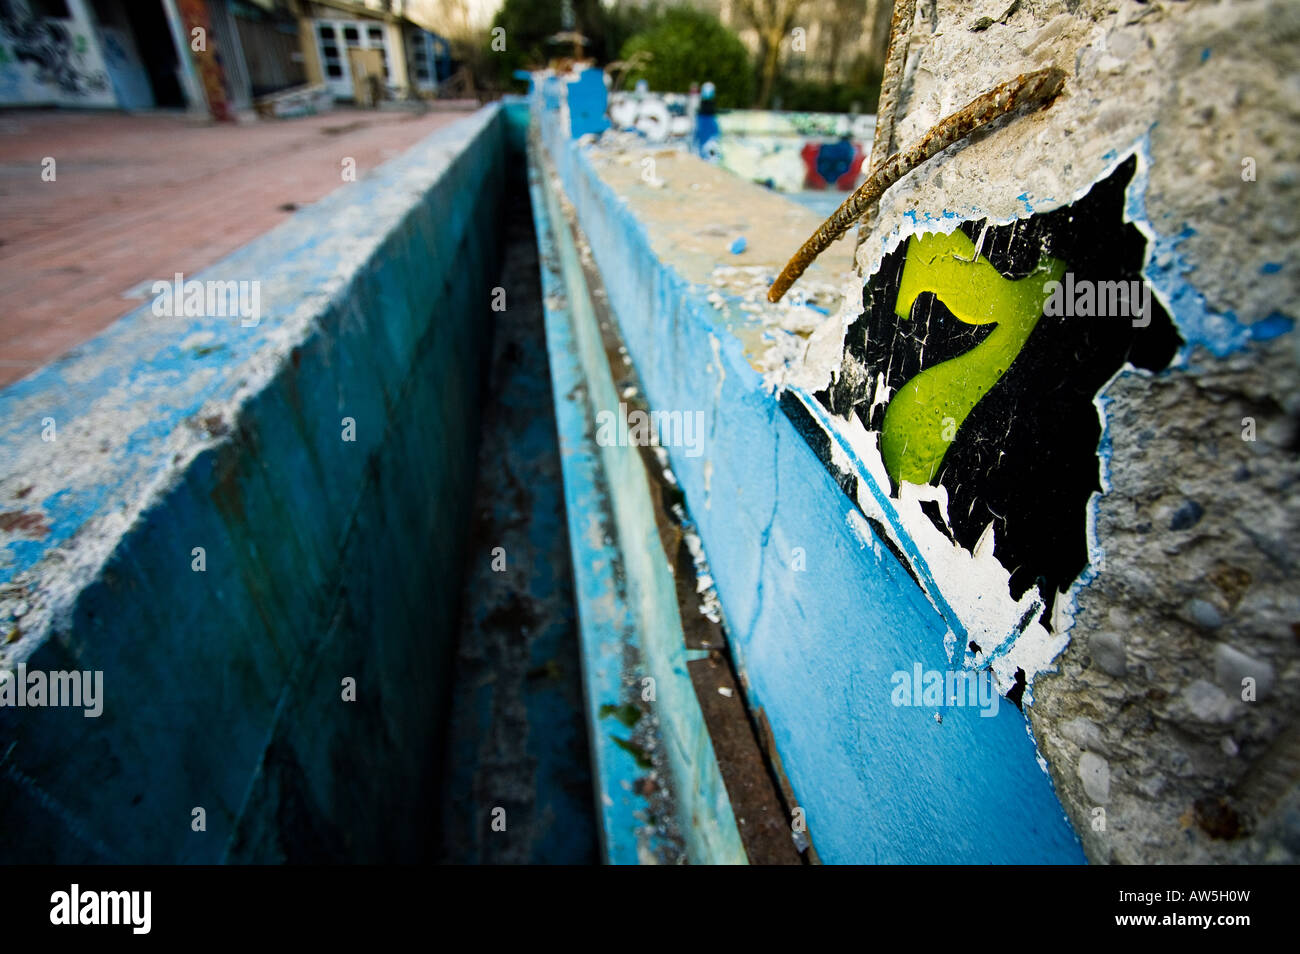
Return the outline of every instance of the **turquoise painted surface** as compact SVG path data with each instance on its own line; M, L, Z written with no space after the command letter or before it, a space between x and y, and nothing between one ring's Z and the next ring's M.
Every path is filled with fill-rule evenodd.
M600 470L599 453L589 434L582 390L584 379L564 291L564 283L539 170L530 167L530 190L541 258L543 296L551 296L545 320L564 478L565 508L574 570L573 579L582 635L586 719L592 759L593 802L598 806L602 858L609 864L635 864L638 858L638 815L648 807L644 798L634 792L630 783L641 773L632 754L617 745L598 715L601 704L621 705L624 693L622 665L626 640L632 636L631 616L616 579L616 564L604 542L616 532ZM628 786L605 783L616 779L627 780Z
M657 717L659 741L666 749L680 831L691 863L745 864L746 857L689 674L674 583L663 555L639 451L632 447L598 446L593 437L594 408L617 407L618 399L575 248L561 214L544 181L545 172L532 163L530 177L542 268L547 333L564 472L565 498L582 635L588 723L592 749L596 803L601 813L602 847L607 863L634 864L660 855L658 828L646 824L650 806L637 781L647 773L617 740L629 741L629 731L605 713L628 702L629 685L640 698L646 676L654 682L654 698L649 707Z
M37 582L55 577L60 553L88 552L88 533L106 542L110 556L63 596L52 626L7 647L31 667L104 671L105 714L86 720L78 710L0 710L0 861L147 862L410 860L428 857L435 819L437 753L457 604L478 413L479 359L497 251L494 229L506 154L506 126L500 107L490 107L431 136L405 156L334 194L196 278L255 278L263 282L264 313L254 334L222 320L172 319L164 334L144 308L57 363L0 394L0 445L10 450L0 468L7 476L44 416L57 416L66 435L82 423L102 428L103 456L39 504L51 527L44 539L5 543L2 578L27 570ZM224 423L209 441L191 437L199 416L216 412ZM48 447L48 466L71 465L75 447L64 438ZM124 429L112 430L116 403L139 411ZM214 335L211 349L177 345L199 331ZM142 508L129 527L114 530L112 514ZM190 570L194 546L206 549L206 573ZM191 830L191 810L205 808L207 831ZM342 701L342 679L356 680L356 702ZM355 420L355 442L341 439L344 416Z

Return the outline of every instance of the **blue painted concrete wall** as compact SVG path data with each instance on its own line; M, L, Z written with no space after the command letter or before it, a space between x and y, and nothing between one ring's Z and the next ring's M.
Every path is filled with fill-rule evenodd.
M595 256L626 342L653 409L705 409L711 425L704 455L695 457L670 447L671 464L701 535L752 707L766 714L784 768L822 861L931 863L1080 862L1082 849L1037 758L1024 716L1005 700L991 719L972 708L947 707L939 724L933 708L892 706L891 674L919 663L928 671L949 669L943 643L949 625L831 477L748 361L732 320L708 301L709 289L691 284L652 250L646 225L596 171L584 146L570 142L556 109L536 103L549 151ZM807 571L792 566L795 546L807 554ZM1015 819L1009 827L992 827L989 819ZM737 202L753 187L737 183Z
M47 533L0 537L0 583L23 593L31 608L0 661L6 667L103 670L105 708L96 720L75 709L0 709L0 861L177 862L419 859L427 854L436 821L436 748L444 704L476 442L481 359L497 250L496 221L510 125L501 106L492 106L434 134L399 159L311 207L198 277L261 280L264 315L252 329L228 318L158 318L144 307L52 366L0 394L0 490L36 485L20 504L49 524ZM39 440L45 418L59 422L56 442ZM193 808L206 809L206 831L192 831ZM206 572L192 570L192 549L205 548ZM356 702L343 701L343 679L356 680ZM344 417L355 421L355 441L343 440Z
M736 820L687 667L688 657L672 572L665 557L645 471L637 447L598 444L593 409L618 403L618 394L575 244L540 156L530 150L530 178L541 260L546 329L564 477L564 491L582 647L586 708L604 860L609 864L672 863L674 852L650 792L667 787L686 859L695 864L738 864L746 861ZM654 721L649 737L656 743L649 767L628 749L635 735L609 713L629 705L638 713L637 723Z

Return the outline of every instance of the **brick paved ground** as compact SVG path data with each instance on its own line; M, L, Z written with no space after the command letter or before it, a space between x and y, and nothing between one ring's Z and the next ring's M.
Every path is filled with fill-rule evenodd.
M344 110L302 119L225 125L199 124L178 114L79 113L53 110L0 112L0 387L27 375L143 303L144 298L124 299L123 294L147 281L200 270L291 216L291 206L311 203L342 185L342 158L355 158L358 178L466 112L437 111L424 114ZM41 181L42 158L56 158L56 181Z

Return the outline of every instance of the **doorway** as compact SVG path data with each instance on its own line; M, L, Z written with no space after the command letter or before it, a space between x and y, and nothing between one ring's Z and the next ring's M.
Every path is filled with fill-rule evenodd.
M127 109L168 108L185 108L186 102L179 76L179 59L161 0L92 0L93 12L104 40L105 57L120 106Z
M388 48L385 29L382 24L363 21L336 21L314 20L315 34L323 79L335 99L353 100L355 95L348 50L354 48L379 50L382 57L385 86L393 86L392 61Z

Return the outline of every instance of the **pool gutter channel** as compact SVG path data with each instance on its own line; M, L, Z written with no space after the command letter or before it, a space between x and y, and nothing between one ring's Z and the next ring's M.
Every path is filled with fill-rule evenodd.
M585 695L604 857L608 863L799 863L778 792L754 734L718 630L712 652L689 644L686 637L699 613L693 578L681 581L669 556L682 544L682 529L668 515L650 448L599 446L594 433L595 408L617 406L636 379L604 300L599 273L583 265L580 233L562 209L562 193L535 138L530 138L529 173L541 260L543 299L562 459L582 651ZM700 705L702 687L729 706ZM720 739L729 757L721 767L713 744ZM719 737L714 724L723 712L728 729ZM730 700L715 691L720 685L733 691Z
M773 752L761 743L760 725L749 708L747 692L736 666L723 622L707 616L700 597L699 572L685 536L696 532L665 452L655 446L639 445L637 449L647 478L659 540L673 578L691 679L736 819L740 837L751 864L795 864L814 862L817 857L810 840L793 838L790 820L795 803ZM587 284L606 359L617 392L630 413L651 411L644 389L621 336L599 272L572 207L563 210Z

